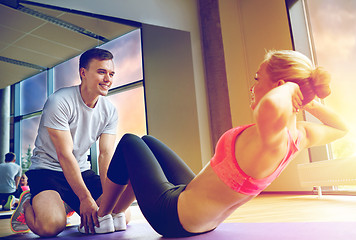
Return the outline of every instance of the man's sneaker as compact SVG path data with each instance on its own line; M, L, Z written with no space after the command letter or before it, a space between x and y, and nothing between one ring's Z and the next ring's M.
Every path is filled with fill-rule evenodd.
M12 231L16 233L24 233L29 231L29 228L26 223L24 213L23 205L25 201L30 199L31 197L30 191L28 190L26 191L24 191L20 196L18 205L16 209L12 215L10 221L10 226Z
M71 212L67 213L66 218L67 216L66 221L67 219L66 225L67 227L72 225L72 216L74 215L75 211L69 211Z
M127 226L126 225L126 217L124 212L120 212L122 213L116 213L118 214L112 213L113 221L115 229L115 231L121 231L126 230Z
M115 231L112 215L110 214L109 214L102 217L98 217L99 223L100 226L98 227L94 226L95 233L99 234L106 233L111 233ZM80 227L79 225L78 230L79 232L85 234L85 230L84 226ZM89 233L91 233L90 229L89 228Z
M13 206L15 202L15 198L14 195L9 195L8 199L6 203L3 208L5 210L12 210L12 206Z
M72 225L71 217L73 216L75 212L68 204L63 201L66 213L67 221L66 225L67 227Z
M63 201L63 202L67 216L68 217L72 215L73 215L74 211L68 204ZM71 215L68 215L69 214Z

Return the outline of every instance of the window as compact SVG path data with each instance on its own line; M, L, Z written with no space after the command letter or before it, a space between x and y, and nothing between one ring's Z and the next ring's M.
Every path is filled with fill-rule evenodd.
M347 136L331 144L332 150L332 155L334 159L356 155L356 112L350 109L356 101L356 95L353 93L356 88L355 74L356 58L356 17L356 2L347 0L332 1L318 0L308 0L306 2L310 24L311 35L313 40L314 56L316 61L319 66L323 66L331 74L332 78L331 84L332 94L325 99L325 103L334 109L350 123L351 131Z
M110 51L114 54L115 77L114 82L107 97L115 106L118 110L119 120L117 139L118 142L123 134L127 132L133 133L141 136L147 133L146 123L142 61L141 44L141 34L139 28L105 44L99 47ZM21 157L24 170L28 168L30 158L32 153L40 119L42 109L47 98L47 94L51 94L52 90L47 90L47 85L52 86L54 91L61 88L80 84L79 69L79 55L49 70L36 75L17 84L15 88L15 96L14 101L15 109L21 109L14 112L14 137L14 145L15 153ZM96 149L93 149L91 159L96 159ZM21 140L16 140L18 136Z
M30 159L32 155L32 151L34 147L35 139L40 121L40 116L35 116L21 121L21 137L22 141L21 142L21 159L23 170L25 173L27 171L29 166L30 166Z
M42 110L47 97L47 84L46 71L29 78L25 81L20 82L20 115L24 115L38 111Z
M354 81L356 58L355 54L356 48L356 20L355 16L356 10L356 2L347 0L332 1L318 0L285 0L289 10L290 21L295 49L307 55L314 61L316 65L324 67L331 75L331 86L332 94L323 101L326 105L330 106L344 118L349 123L350 133L345 137L325 146L318 147L318 149L309 149L311 162L332 159L341 159L351 157L356 155L356 115L352 108L356 98L353 92L356 85L356 81ZM354 194L356 190L356 186L323 186L322 190L333 193L336 191L345 191ZM307 120L313 119L306 114Z
M129 33L119 38L114 41L109 42L101 46L101 48L109 50L113 53L114 57L115 77L113 84L111 88L115 88L119 86L125 85L143 79L142 63L141 38L141 32L138 30Z
M55 91L61 88L66 87L72 86L81 84L80 83L79 68L79 56L76 57L71 59L59 65L54 68L54 91Z
M22 167L24 172L27 170L30 165L30 158L31 158L40 118L39 115L45 103L47 96L47 77L46 72L42 72L19 83L19 92L20 92L18 101L20 102L19 107L19 111L15 111L15 118L15 122L13 131L18 132L15 136L21 136L20 139L15 138L14 144L17 151L15 151L16 155L20 157Z
M118 126L117 131L116 142L118 142L125 133L133 133L137 135L142 136L146 134L146 125L145 106L144 99L143 86L141 85L128 90L117 93L112 94L108 97L110 101L114 104L117 110L118 114Z

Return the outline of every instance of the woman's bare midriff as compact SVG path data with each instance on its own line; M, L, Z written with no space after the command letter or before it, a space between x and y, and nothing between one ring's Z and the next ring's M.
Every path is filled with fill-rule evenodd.
M178 213L181 224L185 230L195 233L208 231L214 229L228 217L234 211L240 206L255 197L238 193L230 189L226 184L221 181L212 169L209 163L187 186L185 190L180 194L178 201Z

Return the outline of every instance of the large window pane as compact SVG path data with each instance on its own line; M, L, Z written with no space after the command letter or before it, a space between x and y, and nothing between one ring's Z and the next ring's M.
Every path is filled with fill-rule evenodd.
M21 156L23 171L26 171L30 164L29 160L32 155L32 152L34 147L35 139L37 135L38 128L40 120L40 116L36 116L31 118L22 120L21 123L21 137L22 135L21 141L22 139L21 146Z
M111 89L113 88L144 79L143 78L142 68L141 37L140 30L138 29L117 38L98 47L111 51L114 56L115 75ZM70 60L55 67L55 75L54 90L57 90L63 87L76 85L80 84L79 67L79 56L78 56Z
M54 69L54 91L64 87L67 87L80 84L79 67L79 56L76 57L71 59L61 64L57 65Z
M20 114L23 115L42 110L43 107L47 97L47 83L46 72L43 72L21 82L20 85Z
M311 27L311 32L314 42L314 46L317 64L324 67L331 73L332 79L331 86L332 94L325 99L325 103L334 109L350 123L350 134L344 138L337 141L332 144L333 156L335 158L347 157L356 154L356 111L354 111L356 100L356 95L353 93L356 88L356 83L355 79L356 73L356 17L356 1L350 0L340 0L336 1L330 0L310 0L306 2L309 10L309 16Z
M118 120L117 143L125 133L132 133L141 136L147 134L146 127L145 107L144 100L144 94L143 87L142 86L129 90L114 94L107 97L115 106L117 110L118 114Z
M140 29L131 32L105 44L100 47L106 49L112 52L114 56L115 76L112 88L123 85L143 79L142 66L141 41Z

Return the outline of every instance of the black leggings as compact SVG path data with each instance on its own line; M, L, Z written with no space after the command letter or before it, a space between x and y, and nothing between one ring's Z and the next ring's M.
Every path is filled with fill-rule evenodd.
M179 221L177 210L177 205L178 197L195 175L182 159L164 144L152 136L145 136L141 138L131 134L126 134L121 138L109 167L107 175L110 180L117 184L126 185L130 179L139 206L143 214L152 227L160 234L166 237L181 237L190 236L195 234L187 232L182 226Z

